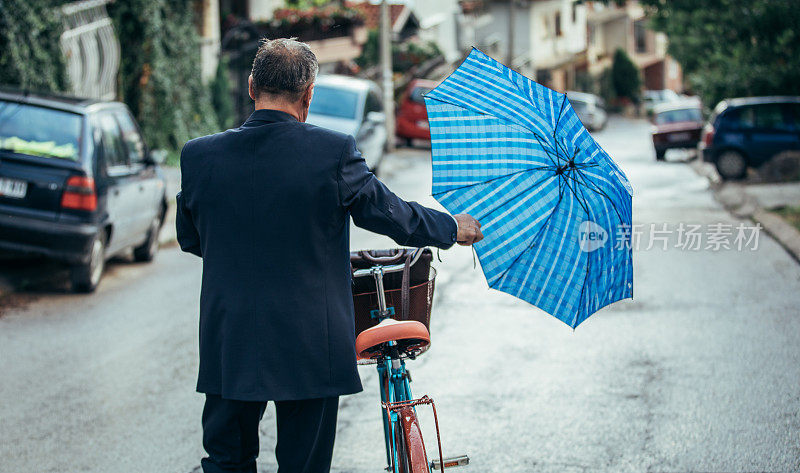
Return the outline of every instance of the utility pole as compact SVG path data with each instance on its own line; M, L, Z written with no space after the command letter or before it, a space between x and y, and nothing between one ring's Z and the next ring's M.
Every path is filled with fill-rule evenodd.
M515 0L509 0L508 14L509 18L508 23L508 37L507 44L508 42L507 57L507 66L513 70L514 54L514 39L515 31L514 33L515 19Z
M382 0L381 5L380 40L380 52L382 75L383 100L385 119L385 126L387 138L386 150L391 153L395 148L395 127L394 104L394 91L392 73L392 58L391 51L392 33L390 21L390 14L388 0Z

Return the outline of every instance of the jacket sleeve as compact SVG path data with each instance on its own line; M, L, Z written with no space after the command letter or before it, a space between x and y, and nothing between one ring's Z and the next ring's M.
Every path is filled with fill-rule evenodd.
M187 252L202 257L200 238L191 216L185 202L184 197L182 192L178 192L176 199L176 224L177 240L182 251Z
M340 159L337 177L341 204L351 215L355 224L362 228L388 236L400 245L416 247L433 246L444 249L451 247L456 242L457 224L449 214L425 207L415 202L408 202L401 199L393 193L371 173L356 146L352 136L348 136Z

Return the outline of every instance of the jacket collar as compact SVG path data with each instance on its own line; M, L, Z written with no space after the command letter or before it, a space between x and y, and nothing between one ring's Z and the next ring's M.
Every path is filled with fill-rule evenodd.
M298 121L294 116L282 111L270 109L258 109L253 112L248 119L244 122L243 127L253 127L275 122L296 122Z

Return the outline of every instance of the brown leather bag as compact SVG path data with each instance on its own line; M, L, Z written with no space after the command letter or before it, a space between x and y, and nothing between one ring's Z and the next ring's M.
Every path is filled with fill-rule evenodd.
M351 270L367 269L377 265L388 265L405 264L403 271L384 274L383 279L387 308L393 308L394 312L393 318L397 320L416 320L429 327L435 277L435 269L431 269L432 251L426 247L414 265L410 265L415 248L400 248L387 250L363 250L350 253ZM353 295L355 314L355 326L356 334L378 324L378 319L374 315L378 309L378 302L375 279L371 276L353 278Z

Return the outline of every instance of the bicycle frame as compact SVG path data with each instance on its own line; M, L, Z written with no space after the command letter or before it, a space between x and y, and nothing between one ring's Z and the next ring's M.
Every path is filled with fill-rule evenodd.
M432 406L435 421L439 454L438 461L428 462L426 469L429 473L434 469L444 469L445 465L450 466L466 465L469 461L466 456L449 459L446 463L442 458L441 440L439 434L438 418L433 400L426 396L420 399L413 399L410 387L410 375L397 347L397 342L392 341L387 343L389 352L377 361L377 367L382 410L381 415L384 431L387 467L387 471L391 469L395 473L400 473L396 430L403 429L398 408L412 409L416 417L416 405L423 404ZM404 264L386 266L376 265L368 269L361 269L354 272L353 277L371 276L375 279L378 308L372 315L379 323L395 314L394 307L387 307L383 281L384 274L404 270ZM423 249L417 249L409 265L413 265L419 259Z

